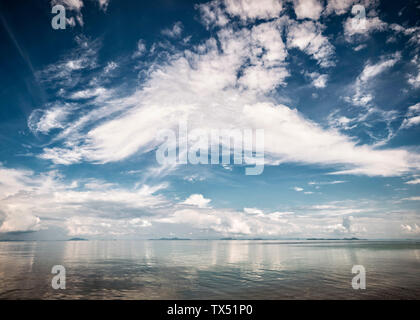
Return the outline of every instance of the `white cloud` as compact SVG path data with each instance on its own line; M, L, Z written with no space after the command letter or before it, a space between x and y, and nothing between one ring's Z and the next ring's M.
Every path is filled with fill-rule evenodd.
M402 227L403 232L410 234L420 234L420 228L415 222L413 225L405 224L401 224L401 229Z
M363 5L367 12L368 10L376 8L379 3L379 0L327 0L327 5L326 10L325 10L327 14L331 14L333 13L337 15L350 14L352 9L353 5L358 4Z
M209 203L211 202L211 199L207 199L202 196L204 195L198 194L191 194L186 200L181 203L183 204L190 205L199 207L200 208L207 208Z
M415 178L417 179L410 180L404 183L409 184L420 184L420 178Z
M338 15L342 15L343 14L348 13L351 11L351 7L355 2L356 4L357 0L328 0L328 2L326 10L328 13L334 13Z
M366 82L370 80L374 77L381 73L385 70L395 65L395 63L399 61L401 55L397 54L391 58L372 65L368 64L364 67L363 71L359 77L359 78L362 82Z
M207 179L204 176L196 174L194 174L192 175L186 176L182 179L190 182L192 182L203 181Z
M263 211L257 208L244 208L244 212L248 214L256 214L258 215L263 214Z
M139 39L137 43L137 48L135 52L134 52L132 56L133 58L137 58L143 56L146 51L146 45L144 40L140 39Z
M50 109L43 110L39 109L36 109L32 111L28 119L28 126L31 131L35 133L41 132L39 133L47 134L50 130L59 128L63 128L67 118L71 112L74 107L70 104L66 104L62 106L55 106Z
M420 113L420 103L416 103L418 104L413 105L408 108L408 115L410 116Z
M374 78L394 66L401 58L401 54L398 52L390 56L382 57L378 63L373 64L368 62L361 73L356 80L353 86L354 96L348 99L350 101L355 105L362 106L366 106L370 104L374 97L370 91L374 83Z
M112 61L110 61L106 66L104 69L104 73L108 73L112 71L113 70L115 70L118 66L118 64Z
M211 1L210 2L197 5L196 4L196 8L200 11L202 21L207 28L214 26L221 27L225 26L229 21L227 15L220 6L220 2L216 1Z
M280 212L276 212L264 214L262 213L252 214L245 212L240 212L227 209L226 210L206 209L183 209L175 211L173 214L159 220L162 222L176 224L184 224L193 226L194 228L211 230L226 235L257 235L272 236L281 234L285 235L298 232L302 230L286 218L287 214Z
M82 0L52 0L51 3L53 5L59 4L63 5L70 10L80 11L83 6L84 5Z
M326 74L319 74L318 72L314 72L312 73L308 73L308 75L312 80L312 85L317 88L325 88L328 80L328 75Z
M142 234L143 230L152 226L149 218L141 218L123 219L119 220L107 218L79 216L74 216L65 221L64 225L70 237L79 236L93 237L97 236L120 237L118 236L125 237L128 235L134 236Z
M348 181L339 180L336 180L332 181L328 181L318 182L312 181L307 184L309 185L330 185L346 183Z
M76 21L78 22L80 26L84 26L83 16L81 12L84 5L83 0L51 0L51 5L52 7L56 5L63 5L66 9L67 10L66 15L66 21L69 26L74 27L75 27L76 23ZM104 12L107 10L110 0L95 0L98 4L100 9L104 11ZM71 17L67 16L69 11L75 13L75 17L71 16Z
M75 92L74 93L70 95L70 99L76 100L83 99L87 99L99 96L103 97L108 94L108 92L105 88L101 87L96 87L98 88L92 88L79 91Z
M72 88L79 84L82 80L81 73L89 70L93 70L97 65L97 57L101 44L99 40L91 41L87 38L83 36L75 36L75 42L77 43L77 47L68 54L60 59L60 60L47 66L41 70L36 72L37 79L53 88L67 89Z
M268 69L261 66L253 66L246 68L243 75L240 80L239 83L245 87L252 90L257 90L265 92L270 91L276 88L280 84L284 84L283 80L289 75L288 71L283 68L272 68Z
M408 82L414 89L420 88L420 59L417 54L412 60L411 62L415 67L416 72L414 73L410 73L408 76ZM418 33L419 34L418 38L418 44L420 44L420 29Z
M319 0L294 0L293 2L294 4L294 8L296 15L298 19L303 19L307 18L315 20L319 19L323 10L323 7Z
M98 0L99 5L102 10L105 11L107 10L110 0Z
M361 44L355 47L354 48L355 51L357 52L366 48L368 46L365 44Z
M300 192L304 190L303 188L299 187L294 187L293 189L298 192Z
M166 29L162 30L162 34L171 38L177 38L181 36L183 30L183 26L181 22L178 21L173 25L171 29Z
M420 114L419 116L415 116L404 120L402 126L402 128L407 128L420 124Z
M242 76L239 80L239 83L251 90L255 90L265 92L273 90L277 86L285 84L285 80L289 75L284 62L287 56L287 52L280 34L280 25L275 22L266 22L253 27L250 34L252 50L252 65L245 69ZM255 56L259 56L258 60Z
M420 86L420 67L419 69L419 73L418 71L417 75L410 75L408 78L408 83L414 87L415 88L419 88Z
M420 27L410 27L406 28L400 25L394 23L389 26L391 30L392 30L397 34L395 35L399 35L401 34L406 36L409 37L409 44L416 45L418 46L420 43ZM396 39L393 35L392 39ZM417 59L417 58L418 57L414 58Z
M280 236L295 236L334 237L351 235L356 236L362 236L368 234L380 237L384 235L384 230L390 231L392 229L393 235L401 236L400 224L403 220L396 215L387 215L385 219L379 213L381 209L374 209L366 207L366 203L361 203L359 207L345 206L337 203L333 205L318 205L311 208L304 208L303 212L283 211L266 212L257 208L246 208L241 212L228 209L179 209L164 217L157 219L161 222L182 225L189 225L196 229L207 230L212 230L225 235L236 235L273 237Z
M322 35L323 26L321 24L310 21L305 21L301 23L292 22L288 25L287 44L289 48L297 48L311 56L316 60L317 60L321 67L329 67L334 65L333 57L334 55L334 48L328 40L328 38Z
M280 14L283 8L281 0L261 0L257 1L251 0L224 0L226 8L227 13L233 16L239 16L243 20L267 19L279 17Z
M366 39L370 34L376 31L382 31L386 30L388 25L377 17L365 17L364 22L363 28L360 24L353 23L355 18L349 17L344 23L344 32L345 38L348 42L352 42L362 38L362 39Z
M408 108L406 116L401 125L401 129L405 129L420 124L420 103L416 103L418 104L413 105Z
M40 218L36 216L18 213L14 213L13 215L7 215L6 219L3 222L0 227L0 233L19 232L39 231L41 229L40 222Z
M146 152L151 150L157 145L156 134L158 128L177 127L177 118L172 118L173 113L195 120L189 124L194 127L209 128L217 128L225 124L230 126L260 128L265 128L265 147L268 161L275 163L290 162L314 163L336 165L345 165L353 168L340 172L375 175L398 175L408 171L412 166L416 167L417 156L403 149L387 150L375 150L367 146L356 146L352 139L331 130L325 130L302 117L297 111L286 106L258 102L252 93L245 94L230 87L235 84L235 70L241 66L242 56L247 53L244 42L229 32L222 43L224 53L217 53L210 41L205 54L189 54L188 60L183 57L175 59L172 63L152 73L146 91L139 91L125 100L132 101L133 105L126 114L106 122L96 127L83 136L79 147L68 149L59 148L47 149L42 157L63 163L85 160L99 162L119 161L137 152ZM220 112L214 113L208 107L209 103Z
M404 198L401 200L416 201L420 201L420 196L414 196L412 197Z

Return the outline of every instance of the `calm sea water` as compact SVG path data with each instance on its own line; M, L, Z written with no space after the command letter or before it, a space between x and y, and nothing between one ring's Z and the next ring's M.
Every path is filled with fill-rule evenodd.
M420 299L420 242L398 241L62 241L46 242L0 242L0 299L370 299ZM354 290L351 285L352 265L363 265L366 270L366 290ZM66 290L54 290L51 285L52 276L51 271L53 265L63 265L66 269Z

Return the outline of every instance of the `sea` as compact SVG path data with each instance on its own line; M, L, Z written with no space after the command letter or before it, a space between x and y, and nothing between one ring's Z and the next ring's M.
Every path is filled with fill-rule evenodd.
M293 299L339 299L420 299L420 242L407 240L246 240L91 240L87 241L20 241L0 242L0 299L133 299L137 300L164 299L245 299L260 300ZM354 288L354 277L359 277L358 284L363 275L365 286ZM54 266L59 266L59 273L52 273ZM359 272L353 273L355 265ZM59 289L54 283L61 283Z

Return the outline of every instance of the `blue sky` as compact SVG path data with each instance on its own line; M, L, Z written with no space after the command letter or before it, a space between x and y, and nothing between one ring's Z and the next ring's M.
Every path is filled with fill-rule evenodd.
M420 237L420 156L419 149L420 107L420 49L419 1L286 0L170 1L141 2L108 0L55 0L1 4L0 97L0 239L64 239L77 236L89 238L151 238L166 237L217 238L221 237L304 238L310 237L415 238ZM161 165L156 160L156 151L161 145L158 132L163 129L177 130L181 118L187 122L188 129L264 129L264 172L260 175L246 175L244 165L171 164ZM51 8L59 3L66 8L66 30L53 30ZM365 9L365 18L357 21L351 8L359 4Z

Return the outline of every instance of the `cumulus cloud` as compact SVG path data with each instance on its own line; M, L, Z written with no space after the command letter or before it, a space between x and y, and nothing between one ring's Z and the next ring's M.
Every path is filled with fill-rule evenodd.
M344 217L343 220L342 224L343 226L347 231L347 232L351 233L353 230L353 220L354 220L353 216L347 216L349 217Z
M420 234L420 228L415 222L413 225L405 224L401 224L401 229L402 229L404 233L417 235Z
M188 225L201 230L211 230L224 235L239 236L259 236L268 237L285 236L289 237L306 235L310 234L315 237L363 236L375 229L379 237L386 230L392 229L394 234L402 234L399 226L402 220L395 215L388 215L388 221L381 216L380 209L372 209L365 202L358 207L346 205L342 203L323 204L305 208L300 208L296 211L268 211L257 208L246 208L242 211L237 211L230 209L211 209L207 208L185 209L178 209L166 216L159 218L159 222L173 224Z
M152 186L146 185L141 185L130 190L98 181L88 181L83 189L78 188L84 183L74 181L68 182L56 171L50 171L45 173L37 174L29 170L13 169L0 166L0 211L4 217L1 222L0 232L14 232L35 231L48 227L51 218L58 222L58 226L66 227L66 223L72 224L73 218L83 215L83 219L92 220L99 218L111 220L120 220L130 224L134 218L146 218L153 213L159 213L159 208L167 206L167 199L156 193L161 190L167 188L168 184L160 184ZM142 224L139 222L134 225Z
M223 235L257 235L272 236L281 234L286 235L300 232L301 228L296 225L287 218L288 213L278 212L274 212L265 214L260 211L256 214L254 209L252 213L235 211L228 209L223 210L217 209L182 209L176 211L167 217L160 219L160 222L182 224L190 225L199 229L203 229L212 230Z
M124 237L128 236L141 237L153 230L158 230L167 224L176 227L189 226L199 230L211 230L221 235L278 237L291 236L315 236L320 237L339 236L344 233L361 234L367 233L381 235L382 230L387 230L396 224L407 223L400 220L410 218L406 215L388 213L381 217L384 209L379 206L360 201L349 203L336 202L319 204L308 207L298 207L293 210L274 211L257 208L245 208L241 211L227 208L212 208L208 206L210 199L206 199L200 194L193 194L182 203L174 203L164 197L160 192L168 188L168 184L150 185L141 184L133 188L123 188L117 184L99 180L76 181L66 182L65 178L56 171L37 174L31 171L0 166L0 233L36 231L54 226L65 229L68 236L102 237ZM402 230L395 230L396 235Z
M283 8L282 1L280 0L262 0L258 1L248 0L225 0L224 3L227 13L232 16L237 16L241 19L244 20L267 19L279 17L280 14Z
M294 5L294 10L296 15L298 19L303 19L307 18L315 20L319 19L323 10L323 7L319 0L295 0L293 1Z
M211 201L211 199L208 199L204 198L204 196L200 194L191 194L186 200L181 203L183 204L190 205L199 207L200 208L206 208Z

